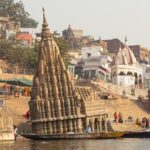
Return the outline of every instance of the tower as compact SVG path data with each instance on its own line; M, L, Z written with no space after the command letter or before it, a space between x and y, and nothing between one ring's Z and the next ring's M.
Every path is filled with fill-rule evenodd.
M81 133L83 132L82 125L82 118L86 116L81 113L81 109L78 105L79 100L76 93L75 88L71 80L59 51L59 49L53 38L53 37L48 27L48 23L47 23L44 10L43 11L43 23L42 28L40 48L38 54L38 62L35 74L33 80L33 87L31 93L31 99L29 103L30 112L31 114L32 132L36 134L62 134L68 132Z

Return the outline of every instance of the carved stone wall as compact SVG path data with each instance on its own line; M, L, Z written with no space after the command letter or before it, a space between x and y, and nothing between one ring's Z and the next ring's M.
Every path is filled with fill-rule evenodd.
M55 42L49 29L45 18L45 14L43 14L43 21L42 32L41 34L42 36L38 58L38 63L35 74L33 80L33 86L31 94L31 100L29 104L31 114L32 132L36 134L61 134L70 132L79 133L84 132L86 118L85 109L85 101L91 101L92 98L89 90L80 89L78 92L75 89L74 85L70 78L69 74L65 66L60 54L59 49ZM85 94L79 94L80 92Z

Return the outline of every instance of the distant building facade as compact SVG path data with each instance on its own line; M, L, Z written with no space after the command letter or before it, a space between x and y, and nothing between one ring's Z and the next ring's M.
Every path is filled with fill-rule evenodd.
M141 46L142 45L132 45L130 46L129 46L132 51L134 54L139 63L149 64L150 62L150 50L146 48Z
M20 31L20 23L18 22L19 23L14 23L11 19L10 17L6 17L0 16L0 39L6 39L4 40L10 39L8 38L14 35L18 32Z
M81 48L81 55L82 59L87 59L92 57L96 57L100 56L103 51L103 48L99 46L94 46L96 47L92 46L90 47L85 47Z
M20 28L20 30L22 33L26 33L32 35L32 38L35 39L36 37L37 31L38 33L37 28Z
M23 46L31 47L33 42L33 39L31 34L25 33L19 33L16 35L16 39L20 41Z
M144 88L150 89L150 65L146 64L141 64L143 73L143 81L144 79L143 84Z
M6 17L0 17L0 37L1 39L5 39L6 37L6 31L8 22L8 18Z
M113 53L117 53L120 47L123 47L125 45L118 39L111 39L109 40L101 40L105 42L106 42L108 52Z
M62 32L62 37L66 40L68 41L69 45L69 49L72 50L77 49L81 49L81 47L86 46L87 46L87 42L88 44L91 40L92 42L93 36L87 35L89 36L83 36L83 30L79 29L72 29L70 25L69 26L69 27L63 31Z
M76 74L86 79L94 79L92 78L98 79L109 80L110 78L111 69L110 68L110 64L112 61L112 60L109 56L105 55L102 55L103 49L104 48L98 47L85 47L81 49L81 58L78 62L78 63L75 67L75 74Z
M144 88L150 89L150 66L146 68L144 75Z
M71 39L76 39L84 37L83 36L83 30L79 29L72 29L70 25L69 26L67 30L66 28L63 32L62 30L62 35L66 40Z

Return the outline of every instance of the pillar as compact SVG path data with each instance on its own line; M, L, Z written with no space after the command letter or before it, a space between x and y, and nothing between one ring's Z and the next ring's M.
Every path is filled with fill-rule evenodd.
M48 134L52 134L52 122L47 122L47 132Z
M108 132L107 125L107 119L105 115L105 121L104 119L105 123L104 121L105 128L105 132Z
M83 132L82 127L82 122L81 118L78 118L77 121L77 125L78 133L82 133Z

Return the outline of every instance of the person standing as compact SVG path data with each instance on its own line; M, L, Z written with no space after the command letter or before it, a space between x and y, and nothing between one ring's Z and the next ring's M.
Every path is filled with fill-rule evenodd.
M123 113L119 112L118 117L118 121L119 123L123 123L123 119L122 114Z
M116 111L114 114L114 121L117 123L118 116Z
M123 99L127 98L126 97L126 91L124 90L122 91L123 95Z
M15 142L16 140L16 139L18 135L18 130L16 125L14 125L14 132Z

